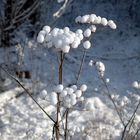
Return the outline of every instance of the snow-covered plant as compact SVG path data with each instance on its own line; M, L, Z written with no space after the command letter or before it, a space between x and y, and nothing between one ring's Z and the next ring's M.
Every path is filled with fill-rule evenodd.
M49 49L50 48L54 47L57 51L62 51L64 53L69 53L71 47L72 48L78 48L78 47L81 43L81 42L83 39L83 34L82 30L77 30L77 32L74 32L69 29L69 27L65 27L64 29L55 28L51 30L51 27L49 26L44 26L42 30L40 31L38 35L37 40L40 43L45 43L45 47L46 45Z
M75 19L76 23L87 24L91 25L83 31L82 29L77 29L75 32L70 30L69 27L64 27L63 29L59 28L56 28L56 27L52 29L51 27L47 25L42 28L42 29L38 34L37 38L37 42L43 44L45 47L54 49L60 54L59 73L59 83L50 94L50 96L49 100L51 104L52 105L56 107L56 115L54 120L56 120L56 125L55 123L54 128L53 137L58 140L60 137L60 130L61 132L61 137L65 139L65 140L71 137L75 134L75 130L70 130L68 126L69 125L68 118L69 113L74 109L78 109L78 110L82 109L81 106L84 109L88 111L93 111L94 109L93 105L91 102L87 102L84 97L83 94L87 89L87 85L82 85L79 89L78 87L78 83L82 69L83 63L84 63L84 59L86 55L86 51L92 46L91 44L92 34L96 32L96 24L100 24L104 26L108 26L113 29L116 29L116 24L111 20L108 21L106 18L97 17L95 14L90 14L92 15L79 16ZM65 54L70 53L70 50L73 49L77 48L81 45L82 45L84 50L83 59L82 57L80 68L77 76L76 83L76 84L69 87L69 86L64 87L63 78L63 64L65 56ZM102 78L104 75L105 69L105 65L101 62L99 61L95 63L96 68ZM81 130L77 127L76 131L78 134ZM81 105L81 103L83 103L86 105L82 106ZM109 82L109 79L107 79L106 82ZM63 122L63 126L61 123L59 122ZM57 2L61 2L63 1L59 1ZM88 136L87 134L87 138L88 140ZM92 66L92 61L91 64Z
M98 71L101 81L102 80L104 87L105 85L106 90L105 92L106 94L109 98L113 104L119 118L120 122L120 123L122 126L120 129L120 133L122 133L123 134L119 134L119 139L123 140L130 139L139 139L139 135L138 134L140 130L139 128L140 124L139 120L140 120L139 114L140 98L139 93L140 95L140 90L139 85L140 85L138 81L134 81L132 84L132 86L135 90L137 93L138 94L131 93L133 92L128 91L128 95L130 96L124 96L122 97L116 94L111 94L108 84L110 81L107 77L106 80L104 74L105 70L105 66L102 62L98 61L90 60L89 65L91 66L95 66L97 71Z
M97 25L109 26L112 29L116 29L116 24L111 20L107 20L106 18L102 18L99 16L97 16L94 14L89 15L79 16L75 19L76 23L85 24L89 27L83 30L79 27L76 31L72 31L69 27L59 28L52 28L46 24L38 34L37 38L37 42L43 46L49 49L53 49L57 51L59 61L58 66L58 83L56 87L49 92L45 89L40 93L40 97L52 106L53 106L54 110L53 112L49 113L38 103L29 91L25 89L19 81L15 79L26 92L38 106L47 116L51 121L51 129L49 126L47 137L50 139L54 139L58 140L63 139L67 140L73 138L77 138L78 135L81 138L87 139L92 139L94 135L91 135L91 131L88 131L88 125L82 127L75 124L74 120L76 119L80 122L85 119L81 118L87 113L91 113L97 115L94 119L100 114L100 119L104 119L104 123L105 122L109 123L111 120L103 118L107 115L102 113L104 109L107 109L97 97L95 101L90 101L83 95L87 90L87 85L83 83L80 87L78 83L86 55L86 53L92 46L91 42L92 36L97 30ZM83 46L84 53L82 58L80 67L76 78L76 82L70 86L66 85L63 77L64 76L63 72L63 68L64 60L66 55L71 52L71 49L75 49L76 52L80 46ZM105 70L105 66L103 62L99 61L94 62L93 59L90 63L90 66L94 64L101 78L104 79ZM88 115L87 114L85 123L92 122ZM104 82L106 85L110 80L107 78ZM79 115L77 115L77 111L80 111ZM69 1L65 0L64 4ZM103 109L100 109L99 109L102 105ZM62 0L57 2L63 2ZM97 130L96 128L96 132L100 132ZM108 129L104 129L107 131L109 131ZM114 100L111 101L114 103ZM102 127L101 130L104 130ZM108 92L108 96L110 95Z
M63 87L63 85L57 85L53 92L50 95L50 103L51 101L52 105L56 105L57 103L57 93L61 94L60 95L60 99L61 105L62 106L65 108L73 108L73 105L74 107L77 103L78 105L78 102L82 102L84 101L83 92L85 92L87 90L87 86L84 84L78 89L76 85L72 85L71 87Z
M114 21L112 20L107 20L107 19L103 17L97 16L95 14L91 14L91 15L78 16L75 20L76 23L86 24L90 24L93 25L89 27L92 28L95 33L96 29L96 26L94 25L99 25L99 24L104 26L108 26L112 29L116 29L117 27Z

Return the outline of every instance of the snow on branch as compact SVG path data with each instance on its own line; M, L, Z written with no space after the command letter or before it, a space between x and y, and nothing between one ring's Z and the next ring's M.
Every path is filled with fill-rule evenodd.
M58 17L62 16L66 9L70 4L73 0L65 0L64 4L63 4L61 8L60 6L60 9L56 12L52 15L56 18L60 18Z

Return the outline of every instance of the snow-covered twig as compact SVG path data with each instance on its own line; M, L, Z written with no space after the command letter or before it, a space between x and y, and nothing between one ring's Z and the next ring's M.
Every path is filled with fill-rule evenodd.
M59 18L61 15L62 17L62 15L65 11L66 9L73 0L65 0L64 4L62 6L58 11L53 14L53 15L55 18Z

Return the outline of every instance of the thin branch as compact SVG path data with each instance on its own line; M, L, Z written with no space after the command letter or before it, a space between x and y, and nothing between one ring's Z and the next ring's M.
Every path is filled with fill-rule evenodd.
M35 1L34 4L21 14L17 16L12 20L11 25L7 26L9 27L4 28L4 31L7 31L15 28L17 26L13 26L16 24L28 18L38 7L40 3L38 2L40 1Z
M136 136L137 136L140 131L140 127L136 132L132 138L132 140L134 140Z
M0 69L1 69L6 73L19 84L30 97L37 105L46 115L46 117L47 115L49 119L54 123L56 122L53 120L53 119L42 107L34 98L30 92L22 85L18 79L17 79L12 75L4 68L0 65Z
M125 124L121 116L117 107L117 106L114 101L111 97L110 91L108 87L104 78L102 77L100 77L104 84L107 90L107 92L106 92L109 98L113 104L118 115L120 120L124 127L125 127Z
M15 14L17 16L20 12L23 7L27 1L28 0L23 0L25 1L22 0L22 2L20 6L17 7Z
M66 116L65 129L65 139L63 140L67 140L67 136L68 124L68 120L69 108L68 108L66 112Z
M55 17L58 18L61 16L62 16L62 15L65 11L67 7L72 1L73 0L65 0L64 4L63 4L61 8L60 6L60 9L52 15Z
M35 4L31 7L30 8L27 13L27 11L26 11L21 14L23 15L21 15L16 19L14 19L13 23L14 21L14 25L15 24L20 22L28 18L38 7L40 3L37 1L38 2L34 3Z
M80 66L76 79L76 86L78 84L80 77L83 67L86 55L86 51L87 52L85 48L83 55Z
M128 134L131 128L133 122L135 118L135 115L140 105L140 100L136 107L132 115L125 126L124 131L123 131L121 140L123 140L124 139L127 128L129 125L130 123L130 126L127 133ZM137 89L136 91L139 93L139 91Z
M33 10L35 6L36 8L36 4L37 6L39 2L37 1L39 0L36 0L32 5L32 6L28 8L23 12L19 15L15 17L14 21L15 20L20 19L22 17L28 14L32 11L32 8Z

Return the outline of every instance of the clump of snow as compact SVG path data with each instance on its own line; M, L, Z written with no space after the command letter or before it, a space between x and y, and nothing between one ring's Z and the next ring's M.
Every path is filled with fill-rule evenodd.
M104 76L105 68L104 62L103 64L101 61L97 61L95 64L97 70L101 76Z
M88 24L92 24L92 25L96 24L100 24L104 26L108 26L107 25L112 29L116 29L117 27L114 21L112 20L107 20L107 19L103 17L97 16L94 14L90 14L92 15L88 15L80 16L76 17L75 22L78 23L86 24L84 23ZM92 31L94 32L97 30L95 29Z
M91 46L90 40L89 42L88 40L83 43L83 47L86 49L89 49Z
M82 41L84 37L83 36L83 31L80 29L75 32L71 31L68 27L63 28L65 29L55 28L51 30L51 28L47 25L42 28L44 29L40 31L37 38L38 43L45 43L45 44L48 48L55 47L56 50L61 51L64 53L69 53L71 47L72 48L79 48L77 47L81 44L81 40Z
M91 30L89 28L84 31L84 36L87 38L91 36Z
M66 0L57 0L58 3L61 3L65 1Z
M140 83L137 82L139 81L135 81L132 83L132 87L136 89L140 89Z
M57 93L59 93L60 97L61 105L66 108L70 108L77 104L78 102L82 102L84 101L84 97L82 96L83 92L85 92L87 89L87 87L84 83L80 88L79 90L76 85L72 85L71 87L63 87L63 85L59 84L61 85L57 85L52 93L50 93L50 102L52 105L56 105L57 103Z

